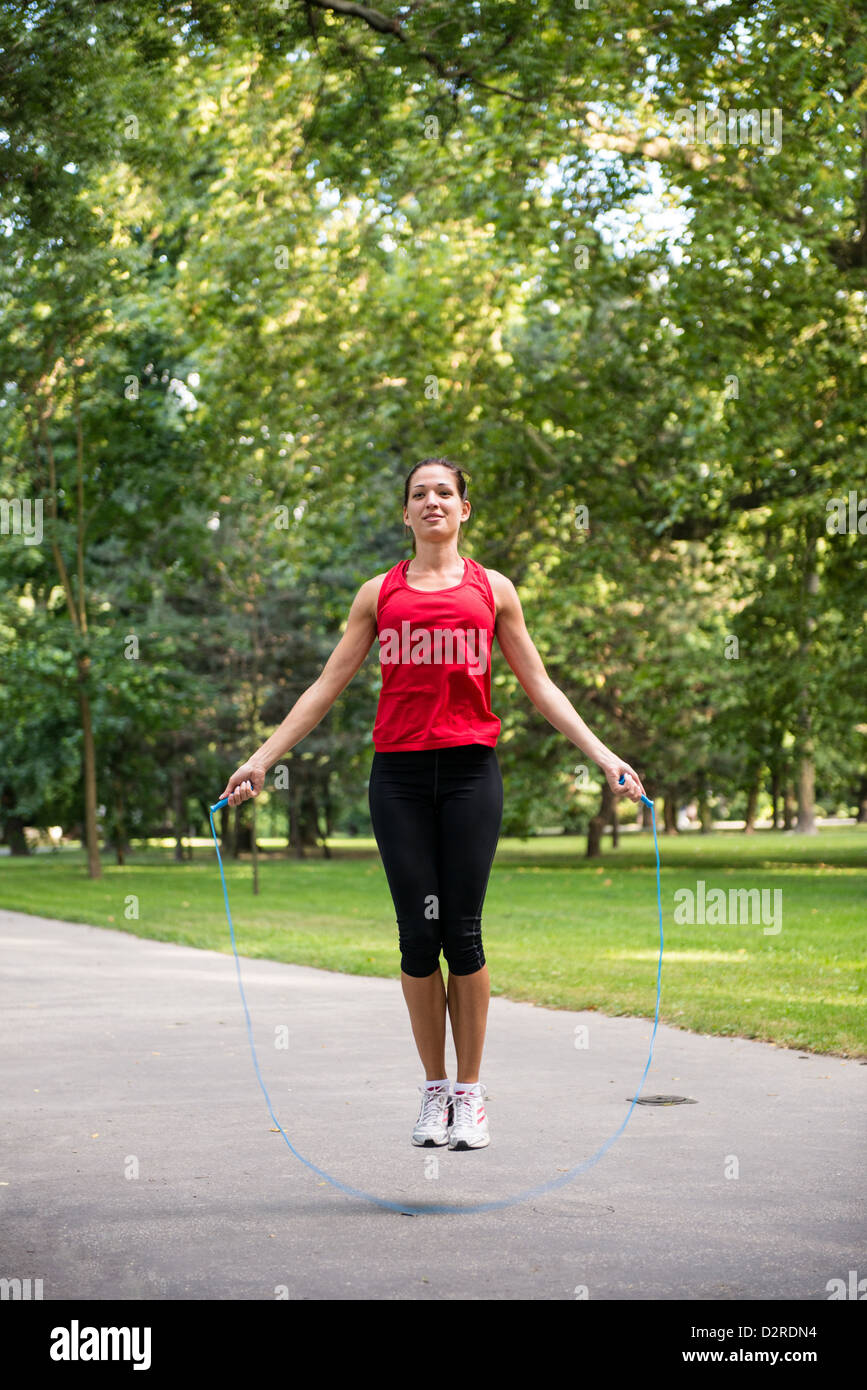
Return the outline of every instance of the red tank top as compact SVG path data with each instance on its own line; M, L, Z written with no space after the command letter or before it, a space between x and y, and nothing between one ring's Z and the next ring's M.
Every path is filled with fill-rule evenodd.
M377 617L382 684L373 734L374 750L382 752L422 750L477 743L495 747L502 723L490 710L490 663L496 615L493 593L483 566L464 557L464 578L458 585L431 593L412 588L404 577L410 561L397 563L384 577L378 600Z

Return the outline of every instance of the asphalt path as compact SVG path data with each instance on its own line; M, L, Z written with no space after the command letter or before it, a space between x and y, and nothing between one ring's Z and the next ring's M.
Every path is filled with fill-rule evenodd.
M645 1068L653 1020L553 1010L493 998L483 1072L492 1144L478 1152L417 1149L410 1144L422 1078L398 981L345 975L261 960L241 961L261 1072L279 1121L298 1153L342 1183L422 1214L408 1215L344 1193L294 1157L272 1120L255 1074L233 956L138 938L125 932L1 911L3 1088L0 1204L3 1278L37 1281L44 1300L829 1300L837 1283L867 1277L863 1199L866 1067L862 1059L811 1054L742 1039L698 1035L660 1024L643 1095L678 1095L695 1103L634 1106L626 1128L597 1161L563 1185L499 1210L430 1215L427 1206L478 1207L551 1183L592 1158L622 1124Z

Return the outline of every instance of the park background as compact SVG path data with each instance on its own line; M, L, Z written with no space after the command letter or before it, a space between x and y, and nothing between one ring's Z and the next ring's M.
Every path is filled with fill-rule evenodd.
M231 772L266 738L323 668L360 583L411 553L400 515L405 475L423 457L445 455L467 470L472 507L463 552L513 579L545 668L597 734L638 769L658 811L667 920L678 886L783 890L784 929L769 936L758 922L677 926L669 939L663 1017L682 1026L865 1055L863 936L867 834L867 458L865 454L867 235L867 30L851 4L465 3L64 3L0 7L0 501L0 809L2 905L227 950L228 937L207 812ZM496 991L554 1006L653 1014L656 952L652 840L571 744L535 711L496 647L492 687L507 808L485 912ZM375 650L324 720L272 772L262 797L219 820L242 951L336 969L397 975L396 926L367 816L366 784L380 672Z

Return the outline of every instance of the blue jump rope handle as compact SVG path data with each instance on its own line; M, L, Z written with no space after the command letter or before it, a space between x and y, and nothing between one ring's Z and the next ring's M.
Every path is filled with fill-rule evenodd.
M640 800L649 807L653 808L653 802L646 796L642 794ZM625 781L625 774L621 774L618 785L622 785Z
M212 814L217 811L228 805L228 797L224 797L216 803L210 807L210 813Z

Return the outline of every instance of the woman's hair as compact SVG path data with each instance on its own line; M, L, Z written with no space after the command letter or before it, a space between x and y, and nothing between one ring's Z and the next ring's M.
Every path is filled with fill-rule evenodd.
M444 466L453 472L457 481L457 490L461 500L468 500L467 479L459 467L448 459L441 457L430 457L422 460L413 467L406 478L404 496L404 506L408 507L409 494L412 477L417 470L426 465L434 464ZM458 536L458 545L462 541L463 523L460 524ZM412 544L413 554L417 553L414 532L412 538Z

